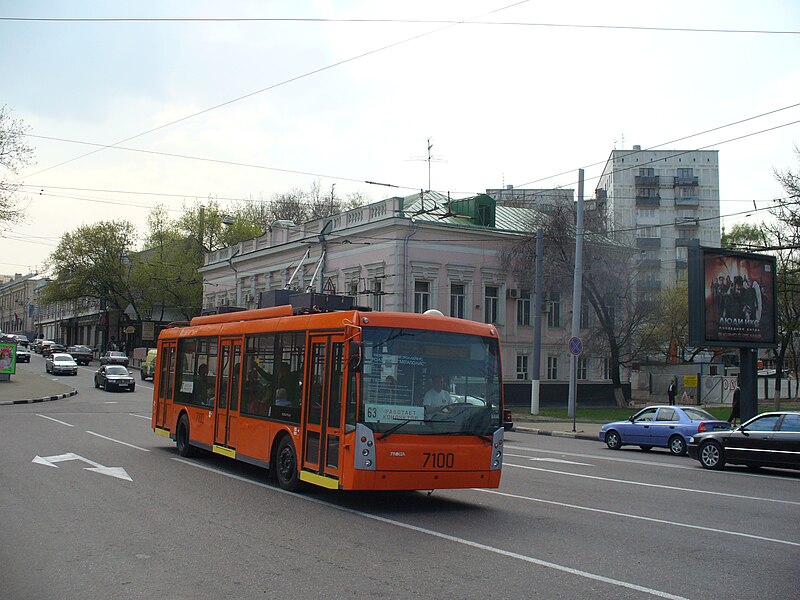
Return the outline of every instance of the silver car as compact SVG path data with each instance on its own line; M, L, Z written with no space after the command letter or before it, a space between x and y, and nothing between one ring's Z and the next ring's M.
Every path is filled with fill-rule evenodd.
M45 367L46 371L55 374L64 374L77 375L78 366L77 364L71 355L64 353L55 353L47 356L45 360Z

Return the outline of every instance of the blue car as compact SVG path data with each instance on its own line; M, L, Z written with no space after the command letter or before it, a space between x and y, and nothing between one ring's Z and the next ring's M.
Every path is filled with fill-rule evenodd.
M609 448L615 450L619 449L624 445L637 445L643 450L648 451L654 447L668 448L673 455L686 455L689 439L697 433L730 430L730 423L718 419L701 408L690 406L666 406L652 406L642 409L627 420L614 422L603 425L599 433L600 441L606 443Z

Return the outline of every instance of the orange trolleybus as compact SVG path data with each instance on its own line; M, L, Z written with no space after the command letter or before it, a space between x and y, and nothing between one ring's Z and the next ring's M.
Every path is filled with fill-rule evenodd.
M289 305L197 317L164 330L159 336L152 416L153 431L175 441L180 455L187 457L201 449L267 468L283 489L295 490L303 483L344 490L418 490L499 486L503 460L502 385L498 333L493 325L429 314L371 312L357 309L301 314Z

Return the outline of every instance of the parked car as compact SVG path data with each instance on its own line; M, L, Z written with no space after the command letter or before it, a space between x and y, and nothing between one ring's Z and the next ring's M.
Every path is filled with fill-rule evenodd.
M88 347L83 345L74 345L67 348L66 352L72 356L78 364L88 365L92 361L93 357L92 350Z
M673 455L685 455L690 438L699 432L726 431L730 429L730 423L718 419L701 408L690 406L678 406L664 405L644 408L626 420L609 423L602 426L599 433L599 439L611 449L616 450L625 445L638 445L643 450L648 451L654 447L668 448Z
M504 409L503 414L503 426L505 431L511 431L514 429L514 425L512 411L508 409Z
M770 467L800 469L800 411L784 411L760 414L734 429L729 431L702 433L695 435L689 440L688 451L690 457L698 459L703 468L718 470L722 468L728 463L745 465L751 468Z
M122 365L127 367L129 363L129 360L126 354L120 351L107 351L102 355L100 359L101 365L106 365L111 364Z
M31 342L30 347L31 350L38 353L41 352L41 344L44 340L44 338L41 338L37 337Z
M22 334L16 334L14 337L16 338L18 346L19 345L21 345L25 347L25 348L29 348L30 343L29 340L26 335Z
M23 362L30 363L31 358L31 354L28 348L20 344L18 344L16 348L16 362L19 363Z
M36 348L36 352L43 355L45 347L47 347L55 343L53 340L41 339L38 344Z
M102 365L94 376L94 380L95 388L102 388L107 391L114 389L126 389L130 391L135 391L135 382L133 376L124 365Z
M61 352L56 352L48 355L45 359L45 366L46 372L50 372L54 374L64 374L77 375L78 368L77 364L71 355Z
M66 353L66 348L62 344L56 343L52 343L42 347L42 356L46 357L52 354L57 353Z
M149 349L145 359L140 368L140 376L142 380L150 379L154 379L157 355L157 349Z

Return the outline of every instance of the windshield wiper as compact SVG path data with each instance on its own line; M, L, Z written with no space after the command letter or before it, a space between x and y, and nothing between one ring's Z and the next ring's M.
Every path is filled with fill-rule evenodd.
M380 440L384 439L402 427L411 422L420 422L418 423L432 422L425 419L407 419L393 426L381 435Z
M492 443L493 439L491 436L471 431L455 431L451 432L440 433L436 435L448 436L465 435L478 437L483 440Z

